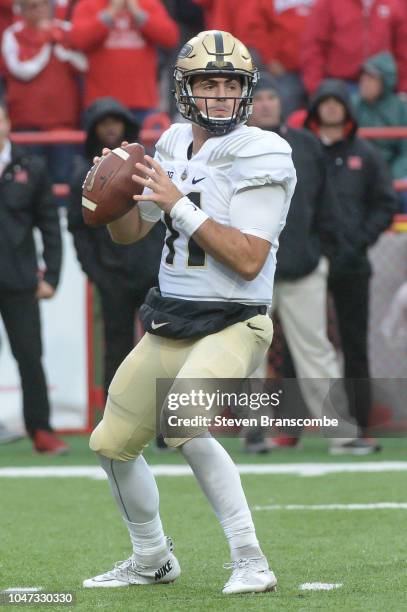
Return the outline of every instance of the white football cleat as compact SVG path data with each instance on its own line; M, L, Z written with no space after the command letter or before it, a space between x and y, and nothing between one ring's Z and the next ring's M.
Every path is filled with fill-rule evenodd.
M88 588L98 588L102 587L107 588L123 587L133 585L141 585L170 583L176 580L179 576L181 572L177 558L172 553L172 541L167 537L168 555L158 564L158 567L148 567L138 564L132 555L128 560L117 562L112 570L105 573L83 581L83 587Z
M267 559L263 556L258 558L246 559L242 559L224 565L224 569L233 569L232 575L223 588L222 593L227 595L231 594L264 592L276 590L277 580L273 572L269 569Z

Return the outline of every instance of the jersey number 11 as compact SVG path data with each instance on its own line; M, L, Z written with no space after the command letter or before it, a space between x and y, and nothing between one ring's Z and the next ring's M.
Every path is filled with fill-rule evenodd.
M206 260L206 253L191 237L188 243L188 267L201 267L205 266ZM174 244L177 239L180 235L178 231L174 229L170 215L166 213L164 217L165 224L170 234L166 239L165 243L169 251L166 258L166 263L172 265L174 264L175 249ZM192 192L186 195L197 207L201 208L201 192Z

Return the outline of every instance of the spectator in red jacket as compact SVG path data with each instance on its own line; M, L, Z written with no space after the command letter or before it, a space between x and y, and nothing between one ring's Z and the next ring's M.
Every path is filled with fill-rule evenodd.
M72 16L73 10L78 1L79 0L53 0L53 16L58 19L70 21Z
M356 85L362 64L370 57L381 51L390 51L396 59L399 73L398 92L407 92L407 22L404 3L399 0L343 0L335 2L331 0L318 0L309 18L304 39L302 58L302 72L306 89L311 93L317 89L321 81L328 77L339 78Z
M2 37L4 30L14 22L19 19L20 6L13 0L0 0L0 42ZM72 5L78 0L53 0L52 5L52 15L57 19L70 21L72 9ZM3 76L4 78L5 68L3 59L0 55L0 98L2 98L4 93Z
M244 25L239 18L242 8L242 2L235 2L235 0L193 0L194 3L202 8L204 17L206 30L222 30L225 32L229 32L238 38L243 42L242 38L242 30L245 30Z
M263 65L273 76L277 82L284 115L288 116L291 112L306 105L306 96L300 73L300 53L304 31L314 0L246 0L242 5L241 21L245 24L245 44L256 51Z
M236 0L193 0L194 3L202 8L204 15L205 29L210 30L214 29L229 32L247 45L246 39L248 32L246 21L247 15L247 10L246 6L251 5L251 0L245 0L245 2L236 2ZM253 10L257 10L256 6ZM257 0L254 1L257 5Z
M228 31L241 40L250 50L255 58L258 65L269 72L275 77L282 102L283 111L286 116L298 108L306 105L306 97L300 74L300 50L305 24L315 0L247 0L238 3L234 0L193 0L204 9L205 25L206 29L218 29Z
M2 41L2 55L6 68L6 98L13 130L30 130L39 131L60 128L73 129L79 127L80 99L77 74L87 69L87 61L84 55L69 48L68 39L71 24L51 18L52 5L50 0L21 0L21 18L5 30ZM46 155L53 180L60 183L67 180L71 164L72 148L62 145L46 150L36 148L35 153Z
M89 106L95 99L111 95L133 111L135 118L140 126L148 112L156 108L158 101L157 70L157 45L171 48L178 43L178 27L168 14L160 0L80 0L74 9L72 39L76 47L87 54L89 61L89 70L85 83L85 105Z

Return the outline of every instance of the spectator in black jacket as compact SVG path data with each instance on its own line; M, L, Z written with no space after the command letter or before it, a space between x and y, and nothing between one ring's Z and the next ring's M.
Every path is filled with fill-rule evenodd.
M345 390L340 382L335 382L335 405L328 406L327 390L331 379L341 379L339 363L335 350L327 337L327 300L328 258L335 257L343 246L339 225L337 204L327 174L322 147L317 139L307 131L291 129L283 123L281 101L278 86L271 77L263 77L255 90L253 113L249 124L277 133L288 141L292 149L292 155L297 174L297 184L288 215L286 225L280 237L272 308L278 312L286 340L292 356L303 397L311 414L319 419L326 410L348 417L348 406ZM358 432L351 419L341 424L340 437L331 439L331 450L342 449L344 445L365 446L364 442L354 439ZM281 435L272 441L262 449L297 445L299 437ZM249 437L249 451L263 448L258 439L253 446Z
M352 412L355 416L362 431L367 432L371 407L371 394L369 378L368 345L369 283L371 268L366 250L375 243L381 234L391 223L393 215L397 212L397 199L387 167L380 154L373 145L356 137L357 123L354 117L347 88L341 80L328 79L321 86L311 102L305 125L319 137L323 145L329 173L340 207L340 226L348 246L331 261L329 285L335 304L343 352L348 395Z
M156 284L161 254L163 237L163 230L158 223L144 240L133 245L121 245L114 243L105 227L91 229L84 224L82 216L82 185L96 155L100 155L103 147L116 148L123 140L132 141L137 140L138 128L130 112L115 99L107 97L95 101L87 110L85 117L87 135L85 145L85 157L78 159L71 186L68 214L69 229L73 235L77 256L82 267L91 282L95 284L100 293L105 337L104 370L104 388L106 393L117 368L134 346L135 330L135 313L141 305L149 288Z
M36 451L57 454L67 452L68 446L53 433L49 423L50 411L46 382L42 364L42 350L39 300L52 298L58 283L62 257L61 236L57 208L53 198L51 184L42 160L27 154L9 142L10 125L6 108L0 103L0 311L8 336L12 352L18 364L22 384L24 417L27 433L31 436ZM43 277L39 277L36 251L33 234L34 226L40 230L43 243L43 257L46 267Z

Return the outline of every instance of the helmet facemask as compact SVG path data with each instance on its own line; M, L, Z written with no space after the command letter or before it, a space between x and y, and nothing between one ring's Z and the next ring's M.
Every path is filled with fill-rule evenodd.
M175 92L175 96L180 114L186 119L198 125L215 136L221 136L231 131L238 125L246 122L252 111L252 102L253 90L258 78L258 74L256 70L251 76L235 71L227 71L211 72L204 70L196 71L186 74L177 68L174 70ZM194 96L192 90L193 77L204 76L215 76L227 78L237 78L241 81L242 91L240 96ZM227 117L212 117L209 115L208 100L234 100L233 108L231 116ZM199 109L196 103L198 99L205 99L205 111Z

